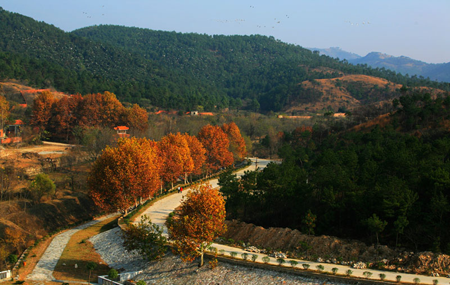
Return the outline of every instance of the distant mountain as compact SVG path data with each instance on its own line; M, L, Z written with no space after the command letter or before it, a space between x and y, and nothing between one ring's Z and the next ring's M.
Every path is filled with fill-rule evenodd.
M405 75L407 74L411 76L415 75L419 76L428 77L432 80L436 80L446 82L450 82L450 63L436 64L432 64L402 56L397 57L379 52L372 52L363 57L353 53L345 51L338 47L332 47L327 49L311 48L309 49L313 51L320 51L318 53L342 60L345 59L350 63L355 64L366 64L374 68L383 68L395 71Z
M341 60L345 59L349 61L361 58L361 56L357 54L345 51L338 47L332 47L324 49L316 48L307 48L313 51L317 51L321 54L329 56L334 58L338 58Z

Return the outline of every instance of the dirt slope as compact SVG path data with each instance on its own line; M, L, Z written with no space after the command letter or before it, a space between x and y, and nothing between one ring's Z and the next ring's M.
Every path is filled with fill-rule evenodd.
M424 274L437 273L445 276L450 273L450 256L442 254L434 254L430 252L413 253L413 252L396 251L386 246L379 246L379 253L377 258L375 245L368 246L362 242L355 240L345 240L330 236L314 236L302 234L300 231L287 228L270 228L266 229L262 227L234 220L226 222L228 230L224 237L231 240L240 241L262 248L290 252L294 255L304 259L314 259L320 258L326 261L337 260L341 260L345 262L356 262L360 261L370 263L374 263L383 259L385 269ZM307 245L307 251L304 245Z

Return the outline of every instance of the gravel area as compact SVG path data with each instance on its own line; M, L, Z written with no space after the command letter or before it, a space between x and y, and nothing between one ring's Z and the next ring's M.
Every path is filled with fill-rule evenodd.
M170 252L163 258L157 261L147 262L134 252L128 252L123 249L120 228L118 227L97 235L90 239L96 250L107 264L113 268L117 269L121 269L127 272L143 270L143 273L134 278L136 281L143 280L148 284L253 284L322 284L325 282L328 284L338 284L325 281L325 280L310 279L292 274L282 273L275 271L252 268L244 266L239 266L221 262L215 269L211 270L206 259L205 264L202 268L198 268L198 262L191 263L182 261L178 256L175 256Z
M343 283L333 283L326 280L326 277L322 280L306 278L297 275L277 272L278 271L265 270L229 264L224 262L219 262L219 265L213 269L210 268L206 259L205 264L202 268L198 268L198 262L188 263L182 262L180 258L170 253L159 261L151 262L144 272L134 278L136 281L143 280L148 284L219 284L223 285L230 284L319 284L345 284Z
M147 267L148 263L135 251L131 252L127 252L123 246L123 239L121 235L121 230L118 226L108 231L101 233L90 238L89 240L93 245L98 254L100 254L103 260L112 268L117 270L121 269L126 272L138 271Z

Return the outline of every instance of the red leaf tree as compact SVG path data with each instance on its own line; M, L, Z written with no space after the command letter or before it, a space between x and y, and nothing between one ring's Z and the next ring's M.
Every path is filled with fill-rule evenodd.
M222 167L230 166L233 162L233 154L229 150L229 142L228 137L223 131L220 127L216 126L206 125L200 131L197 137L202 144L206 151L206 162L208 170L216 170Z
M147 198L156 193L159 185L159 170L160 164L157 155L157 151L155 143L146 139L130 138L124 138L119 140L116 148L107 147L94 163L88 178L89 194L97 205L107 212L111 212L120 210L126 213L128 208L133 205L137 205L140 198Z
M209 184L197 186L187 194L181 204L179 212L173 219L169 219L166 223L168 230L170 240L172 240L177 252L181 255L182 260L187 261L192 261L199 256L201 257L200 266L203 266L203 256L206 249L211 245L214 240L226 231L225 219L226 215L225 206L225 202L222 196L218 190L214 188L213 190Z
M193 168L192 173L196 175L197 175L201 174L202 168L206 160L206 151L201 142L195 136L191 136L188 134L184 134L184 136L188 144L190 151L191 156L193 163Z
M31 125L37 128L41 131L45 130L49 122L52 115L52 107L55 100L52 94L48 91L44 91L37 96L34 100L32 111Z
M237 125L233 122L230 122L232 123L222 125L222 129L227 135L230 142L229 149L233 154L235 162L236 161L240 161L244 159L247 153L245 141L244 140Z
M158 143L159 155L163 162L161 170L161 176L164 182L171 182L173 188L173 183L182 175L186 176L187 174L191 173L194 168L194 164L191 155L190 151L189 146L184 136L179 133L175 134L170 134L162 138Z
M148 127L148 114L146 110L142 108L137 104L135 104L130 108L126 109L124 113L124 118L123 120L126 126L127 125L133 131L137 131L138 133L142 133L146 131Z

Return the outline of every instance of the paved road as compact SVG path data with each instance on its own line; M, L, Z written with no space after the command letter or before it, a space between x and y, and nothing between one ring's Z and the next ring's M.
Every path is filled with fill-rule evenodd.
M375 280L380 280L380 274L386 274L386 279L384 280L396 281L396 276L401 275L402 277L400 281L414 283L414 278L419 278L421 284L433 284L433 280L438 280L438 284L450 284L450 279L443 277L434 277L411 274L391 272L387 271L381 271L369 269L353 269L348 266L325 263L320 263L302 260L296 260L298 263L298 267L302 268L302 264L309 264L311 270L316 270L316 266L321 265L323 266L325 272L332 272L332 268L338 268L338 274L345 274L349 268L352 272L352 276L364 278L363 272L370 271L373 274L370 279ZM167 234L167 230L164 224L169 214L180 204L182 199L189 190L188 188L182 193L178 193L158 201L152 206L147 209L142 215L148 215L154 224L155 223L163 227L166 234ZM230 252L236 252L239 259L244 250L220 244L213 244L212 246L224 251L225 255L230 256ZM236 173L238 176L242 176L246 170L255 170L255 165L256 159L252 157L252 165ZM271 160L257 159L258 167L263 169ZM214 187L218 187L218 179L214 179L209 182ZM258 254L256 261L262 262L262 257L268 256L264 254ZM276 259L272 257L269 263L277 265ZM284 266L290 267L289 259L286 259ZM249 258L253 253L246 252L249 254Z
M96 219L74 228L66 231L54 237L52 241L35 267L31 274L28 275L26 279L30 280L51 281L55 279L52 274L66 246L73 234L74 234L80 230L87 228L99 222L118 214L116 213Z
M167 229L164 224L168 216L175 208L179 206L183 197L192 189L188 188L183 190L183 193L179 193L173 194L169 196L158 201L144 212L140 215L146 215L150 217L152 222L164 228L164 233L168 234L167 233ZM244 175L245 171L254 171L256 168L255 163L257 160L258 168L263 168L267 166L267 164L271 162L271 160L269 160L252 158L252 164L244 169L241 170L235 173L238 177ZM218 187L218 179L209 180L209 184L213 187ZM139 221L139 216L135 221Z

